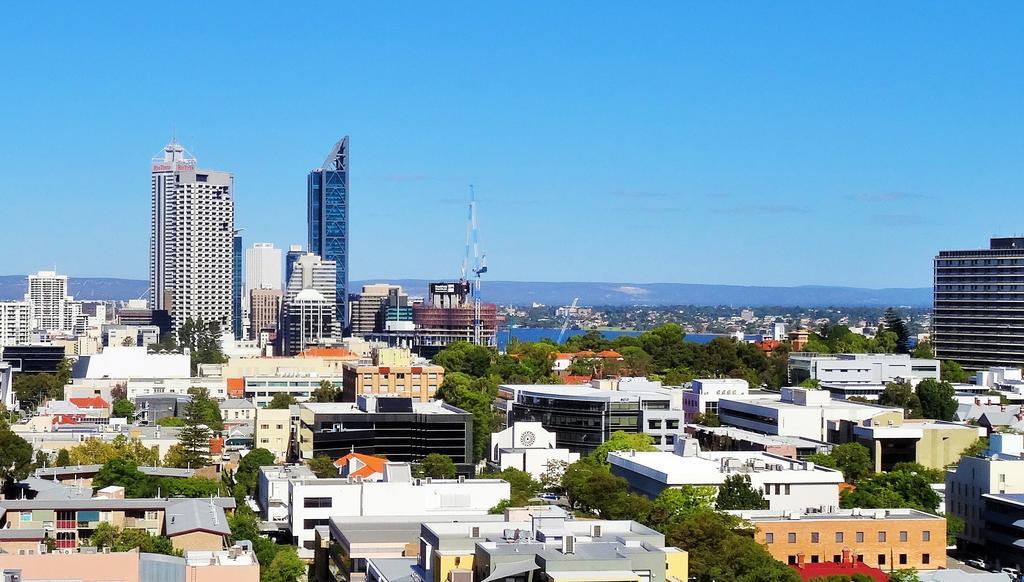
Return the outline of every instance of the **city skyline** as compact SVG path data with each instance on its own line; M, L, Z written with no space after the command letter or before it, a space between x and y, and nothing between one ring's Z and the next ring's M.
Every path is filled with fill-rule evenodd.
M806 4L736 9L658 4L623 13L610 4L525 5L517 11L486 7L429 9L413 5L386 18L374 7L351 7L344 36L300 26L315 11L276 15L224 6L197 7L195 16L234 22L227 42L183 29L172 60L154 28L160 22L141 6L79 30L81 5L52 15L19 5L0 27L15 57L0 77L10 89L0 102L11 115L0 140L0 191L10 212L28 215L40 197L52 199L50 221L91 242L68 246L69 233L40 231L32 221L13 221L2 241L32 240L34 252L8 258L4 274L26 274L53 265L72 276L146 277L146 160L172 133L208 167L228 168L237 176L237 225L248 241L270 241L280 248L305 241L305 176L339 135L351 135L354 151L350 279L454 278L461 260L468 183L479 189L481 234L494 279L538 281L627 281L759 285L844 285L862 287L920 287L929 284L931 256L941 248L983 248L988 235L1014 235L1019 172L1022 82L1015 59L1022 42L1012 29L1014 4L997 11L963 6L925 15L914 5L867 4L847 9ZM218 100L200 84L178 88L173 108L154 98L167 82L159 63L188 62L195 78L233 71ZM52 168L55 142L66 150L101 152L102 163L79 164L74 189ZM41 51L28 23L45 19L54 34ZM103 224L109 216L127 217L112 237ZM325 54L346 54L345 66L325 64ZM792 269L793 252L801 254L801 269ZM305 81L317 71L315 91ZM573 260L557 259L572 248Z

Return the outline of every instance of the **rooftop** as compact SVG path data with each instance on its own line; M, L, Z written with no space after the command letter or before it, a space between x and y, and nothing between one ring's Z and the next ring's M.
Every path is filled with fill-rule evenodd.
M382 414L387 412L368 411L361 409L357 403L301 403L299 408L307 408L315 414ZM469 414L464 411L446 404L440 400L424 403L412 399L412 414ZM398 398L383 398L387 400L403 400Z
M944 520L944 517L908 508L874 509L862 509L856 508L826 513L802 513L789 511L769 510L744 510L727 512L752 522L803 521L822 521L891 520Z
M642 474L669 485L695 484L702 485L715 485L723 483L728 475L734 473L745 473L749 474L772 472L773 478L792 483L843 483L842 473L836 470L763 452L731 451L702 452L692 456L683 456L668 452L649 452L619 451L608 454L608 462L615 466Z

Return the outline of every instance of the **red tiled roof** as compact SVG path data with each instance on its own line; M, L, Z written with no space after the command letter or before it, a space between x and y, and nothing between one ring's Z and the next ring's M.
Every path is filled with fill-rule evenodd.
M605 350L595 354L599 357L606 359L616 359L623 358L621 354L613 350Z
M564 378L565 384L572 384L576 385L589 384L593 378L590 376L569 375Z
M209 448L211 454L219 454L223 451L224 439L220 437L215 437L210 439L210 444Z
M350 453L336 460L334 463L336 467L341 468L345 466L353 459L357 459L365 464L363 467L349 474L349 476L358 477L368 477L374 474L383 472L386 459L360 453L350 452Z
M244 397L244 384L245 386L244 378L227 378L226 383L229 396L236 398Z
M797 572L803 581L807 581L818 578L826 578L832 576L842 576L851 577L855 574L865 575L878 582L887 582L888 577L882 570L871 567L861 562L851 563L842 563L825 562L821 563L805 563L801 566L791 565Z
M69 401L80 408L109 408L109 403L101 397L97 396L92 397L70 398Z

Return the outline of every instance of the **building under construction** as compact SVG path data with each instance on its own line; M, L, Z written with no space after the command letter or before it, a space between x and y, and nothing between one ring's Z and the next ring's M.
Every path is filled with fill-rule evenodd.
M430 283L427 301L421 304L413 306L413 319L416 330L413 346L416 352L425 357L431 357L449 344L458 341L474 342L475 326L475 310L471 295L471 282L464 280L453 282ZM480 304L480 346L495 347L498 321L496 304Z

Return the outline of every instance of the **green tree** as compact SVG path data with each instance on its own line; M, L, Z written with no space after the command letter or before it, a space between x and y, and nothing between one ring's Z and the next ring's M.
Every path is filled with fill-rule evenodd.
M720 427L721 423L717 414L710 412L699 413L694 416L693 420L693 424L709 427Z
M497 394L497 380L491 377L473 378L463 372L455 372L447 375L438 391L436 397L448 404L473 414L473 461L478 462L485 457L491 435L498 426L493 404Z
M546 490L552 492L562 492L561 483L561 479L569 465L566 461L556 460L551 460L546 463L544 472L542 474L540 480L542 487Z
M643 433L629 433L622 431L616 431L611 434L608 440L601 444L591 453L591 457L596 461L602 464L606 464L608 453L615 451L623 451L634 450L640 452L649 452L658 450L654 447L652 438L648 435Z
M185 408L184 415L185 424L179 433L179 442L181 446L182 460L187 467L200 468L210 464L209 449L211 434L211 430L205 422L208 412L201 393L197 393L192 396Z
M916 569L911 568L909 569L902 569L891 572L888 576L888 582L920 582L920 579L917 573Z
M30 374L20 373L14 378L13 387L21 409L25 410L37 408L45 399L63 399L63 385L56 376L48 373Z
M270 409L287 409L291 406L297 404L297 400L290 394L282 392L279 392L272 398L267 407Z
M970 377L968 373L956 362L952 360L945 360L940 363L940 378L942 382L954 383L967 383Z
M492 362L493 353L490 349L463 341L459 341L448 345L431 359L434 364L442 366L445 370L446 374L456 372L462 373L472 377L482 377L487 374Z
M240 459L238 467L234 474L235 483L243 485L246 495L255 495L259 471L260 467L265 466L273 465L275 461L274 454L264 448L255 448Z
M136 463L130 460L121 458L109 460L103 465L94 478L92 484L95 489L100 489L112 485L118 485L125 488L125 496L131 498L137 498L152 497L156 495L159 481L140 472Z
M451 457L438 453L430 453L423 458L415 467L418 475L422 477L428 477L442 479L450 479L456 477L457 473L457 468Z
M324 455L317 455L307 461L307 465L318 478L329 478L338 476L338 468L334 465L334 461L328 456Z
M934 359L934 350L930 341L922 341L915 346L911 352L911 356L914 358L927 359Z
M178 468L189 468L189 462L184 448L179 442L169 447L162 461L162 466Z
M665 488L653 501L650 513L650 520L655 524L663 524L690 515L695 512L712 508L715 502L716 492L715 487L705 486L684 485L678 488Z
M110 442L106 442L98 438L90 438L71 448L68 452L69 465L102 464L113 459L127 459L141 466L151 466L156 465L158 458L158 447L147 447L137 438L130 439L123 434L117 436Z
M261 579L265 582L296 582L306 574L306 568L304 562L298 557L296 548L293 546L282 546L277 552L270 564L265 575L261 575Z
M53 464L53 466L60 467L65 467L71 465L70 455L67 449L61 449L57 454L56 459Z
M31 445L18 435L11 431L6 424L1 424L0 429L0 477L5 481L20 480L26 478L33 468L33 450Z
M807 378L799 384L799 387L811 389L818 389L820 386L820 380L812 378Z
M947 546L951 546L957 544L957 538L965 530L965 524L964 520L954 515L946 514L947 528Z
M901 462L895 464L892 468L893 471L903 471L920 474L931 483L944 483L945 479L945 471L941 469L933 469L916 462Z
M897 339L895 351L898 353L909 353L909 349L910 331L903 319L899 316L893 308L888 308L883 317L883 321L884 329L896 333Z
M841 507L879 508L908 507L935 514L941 499L931 487L931 483L922 475L905 471L891 471L872 475L860 480L855 489L844 491L841 496Z
M312 393L310 398L311 402L326 403L335 402L340 396L340 390L329 380L324 379L320 381L319 386Z
M729 475L719 488L715 506L721 510L746 510L769 509L769 503L764 497L761 491L752 488L749 475L743 474Z
M205 425L214 431L219 431L223 429L223 422L218 403L210 397L208 389L201 387L191 387L188 391L192 401L199 410L199 422Z
M134 417L135 407L130 400L124 399L119 399L114 402L112 409L112 415L117 418L125 418L129 419L129 423Z
M896 382L894 383L887 383L885 388L879 396L878 403L883 406L899 407L903 409L906 417L911 418L920 418L922 414L921 400L909 383L903 382Z
M871 472L873 468L869 450L861 444L852 442L835 446L830 453L815 453L807 458L812 462L827 467L842 471L845 481L852 483Z
M930 378L920 381L914 391L921 403L922 414L926 418L949 421L954 418L958 405L955 395L955 390L949 382L940 382Z
M485 478L501 479L509 482L511 491L508 507L516 507L528 505L531 499L535 498L541 489L541 483L533 479L531 475L524 471L513 468L509 468L500 472L483 475L480 477Z
M183 418L171 416L168 416L157 419L156 424L162 427L181 427L186 425L185 421Z
M196 320L188 318L178 330L176 351L185 348L189 349L191 365L193 374L197 373L199 364L218 364L225 363L227 359L222 352L220 344L220 327L218 322L214 321L207 322L200 318Z
M965 456L978 457L980 456L988 449L989 443L988 437L981 437L964 449L961 453L961 457Z
M650 355L652 359L652 364L655 371L665 371L686 365L687 346L684 341L685 333L681 325L674 323L667 323L659 326L649 331L642 333L639 338L640 346L644 352Z

